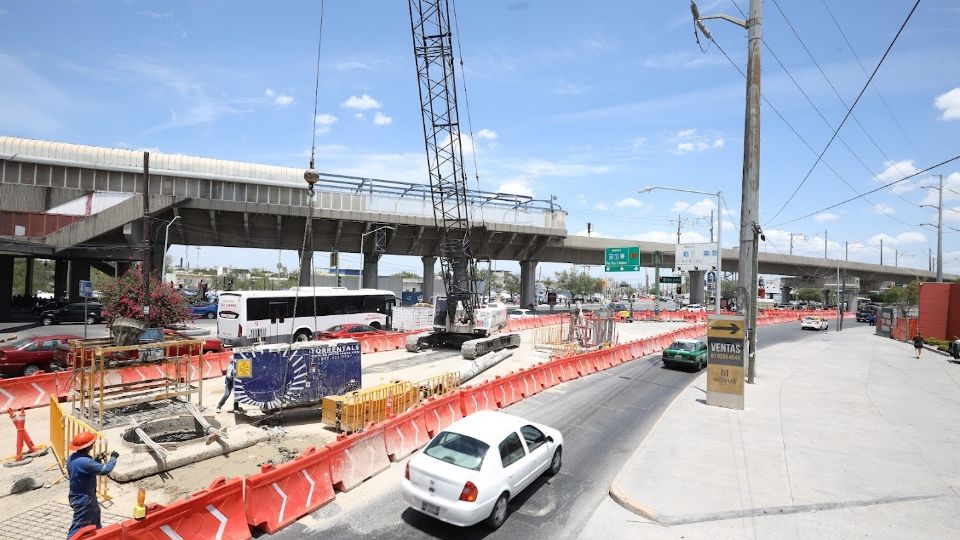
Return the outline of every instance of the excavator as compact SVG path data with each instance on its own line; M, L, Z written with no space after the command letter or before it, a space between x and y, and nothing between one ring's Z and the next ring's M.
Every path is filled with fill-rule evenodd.
M414 352L433 347L458 347L465 358L474 359L488 353L519 346L520 336L514 333L497 333L507 324L507 310L505 304L484 302L478 291L477 267L471 244L472 227L460 128L449 4L448 0L408 0L414 49L418 75L423 129L436 227L440 230L439 256L445 295L433 298L434 312L433 329L430 333L411 335L406 342L406 350Z

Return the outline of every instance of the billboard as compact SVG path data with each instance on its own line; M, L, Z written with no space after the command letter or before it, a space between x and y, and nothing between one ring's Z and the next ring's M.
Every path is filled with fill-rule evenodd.
M715 269L717 253L717 243L697 243L695 244L679 244L676 246L675 261L674 267L679 271L702 270L708 270Z

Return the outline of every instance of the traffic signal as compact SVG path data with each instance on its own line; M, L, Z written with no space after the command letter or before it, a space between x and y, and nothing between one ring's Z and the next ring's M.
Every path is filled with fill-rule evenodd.
M676 293L678 294L682 294L682 287L678 285L676 288Z

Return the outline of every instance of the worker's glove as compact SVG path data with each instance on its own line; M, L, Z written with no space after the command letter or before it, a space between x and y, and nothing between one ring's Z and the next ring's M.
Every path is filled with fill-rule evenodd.
M106 457L107 457L105 452L100 452L95 455L93 459L98 462L102 463L106 461Z
M110 453L111 460L112 459L117 459L119 456L119 452L118 452L115 450Z

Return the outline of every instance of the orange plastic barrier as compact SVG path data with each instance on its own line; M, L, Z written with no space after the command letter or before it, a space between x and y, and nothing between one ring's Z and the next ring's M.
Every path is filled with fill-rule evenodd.
M365 431L356 433L346 436L338 435L337 440L326 445L330 453L330 468L332 485L338 491L348 491L359 485L365 480L389 467L390 462L386 453L383 432L383 426L371 424Z
M125 520L122 525L124 540L164 540L178 538L185 540L200 539L242 540L252 538L244 512L243 483L240 478L227 479L220 477L212 481L207 489L199 491L166 507L159 507L142 520Z
M61 396L58 390L58 377L68 378L67 374L55 373L38 373L34 375L9 379L0 379L0 412L9 409L24 409L48 405L51 397L60 398Z
M576 366L576 356L572 356L570 357L557 359L551 361L557 371L562 382L566 382L580 377L580 374Z
M69 540L122 540L123 536L122 523L117 523L97 530L96 525L88 525L78 530Z
M517 385L518 385L522 396L526 398L539 393L542 389L541 383L537 379L534 374L533 368L521 370L518 374Z
M310 446L297 458L278 466L267 464L261 466L261 472L244 478L244 510L247 524L269 533L273 533L335 498L335 494L332 485L330 469L330 451L326 448L318 449Z
M532 369L534 377L544 390L554 386L560 382L559 377L554 370L555 369L553 365L549 363L537 363Z
M424 409L417 407L395 417L389 419L383 424L384 439L387 457L392 462L396 462L411 454L430 440L424 417Z
M512 374L502 377L497 375L492 382L494 389L494 395L500 408L506 407L520 400L521 396L514 386L513 381L514 375Z
M498 406L493 390L493 385L489 382L477 386L469 387L462 387L459 392L461 412L463 417L481 410L496 410Z
M456 393L438 398L432 397L421 404L425 425L431 438L450 425L463 417L460 407L460 395Z

